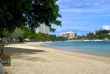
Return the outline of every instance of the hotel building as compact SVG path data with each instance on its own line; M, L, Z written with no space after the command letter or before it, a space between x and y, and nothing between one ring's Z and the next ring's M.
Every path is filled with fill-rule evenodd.
M42 24L37 28L36 29L36 33L42 32L41 33L49 34L50 32L50 31L49 27L44 24Z
M70 32L62 33L63 38L64 37L68 37L66 38L70 39L72 38L75 37L75 33L71 31Z

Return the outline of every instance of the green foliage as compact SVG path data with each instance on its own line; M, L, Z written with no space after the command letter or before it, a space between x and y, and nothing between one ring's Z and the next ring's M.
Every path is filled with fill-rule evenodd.
M95 34L92 33L91 35L90 32L87 36L88 39L101 39L110 38L110 34L109 36L110 31L108 30L100 30L95 32L97 33Z
M37 38L35 39L40 40L46 41L51 39L50 38L49 34L41 33L37 33Z
M23 27L22 30L24 31L24 35L22 36L25 40L25 38L30 38L30 36L32 33L32 31L27 27Z
M16 38L14 39L19 39L20 43L21 42L25 39L33 39L35 41L64 41L68 39L68 38L63 37L61 36L51 35L43 33L37 33L31 30L27 27L22 27L22 29L18 28L15 29L14 32L11 33L6 31L5 33L5 30L2 34L4 38L8 38L12 39Z
M0 35L1 38L9 38L11 34L10 32L9 34L9 32L5 30L6 31L1 32Z
M57 37L56 35L50 35L50 40L53 41L64 41L68 40L68 38L60 36Z
M94 33L96 34L89 32L91 33L88 33L86 37L84 36L79 36L75 39L87 39L91 40L98 39L107 39L105 38L110 39L110 34L109 36L110 30L99 30Z
M1 19L0 24L0 29L1 27L0 32L3 32L5 30L3 29L10 31L15 31L13 30L17 27L20 27L24 24L21 24L25 22L25 20L24 22L25 18L23 18L22 13L23 15L24 9L23 5L24 1L22 0L17 0L19 1L13 0L4 0L6 1L2 0L0 2L1 3L0 6L0 21ZM25 1L25 4L24 5L27 3Z
M51 27L51 24L60 25L61 25L61 21L60 21L56 19L62 16L57 12L59 11L59 7L56 3L57 0L16 0L18 1L14 0L0 0L0 33L3 32L5 31L3 30L12 31L10 32L14 31L14 30L16 27L21 28L23 26L27 26L31 29L33 30L37 27L42 23L43 23L50 27L50 29L52 29L53 32L54 28L53 30Z
M24 31L19 28L16 28L12 34L11 33L11 38L17 38L21 37L24 33Z
M83 40L87 37L83 36L77 36L77 38L73 38L75 41L75 39L82 40Z
M105 34L109 34L110 31L108 30L98 30L100 31L96 31L96 35Z

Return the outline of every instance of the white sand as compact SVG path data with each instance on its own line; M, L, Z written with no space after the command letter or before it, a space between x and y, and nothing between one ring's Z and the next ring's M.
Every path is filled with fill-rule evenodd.
M0 74L5 74L5 72L4 72L2 64L0 62Z
M110 74L110 58L101 57L97 56L90 55L78 53L67 51L59 50L42 46L40 45L44 42L33 42L35 43L21 44L15 44L9 45L6 47L5 48L5 54L9 54L11 57L12 65L10 67L6 67L5 65L4 70L6 71L10 74Z

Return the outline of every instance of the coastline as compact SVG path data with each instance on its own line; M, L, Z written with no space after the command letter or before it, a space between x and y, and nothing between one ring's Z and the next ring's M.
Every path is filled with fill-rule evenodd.
M63 49L53 47L47 46L44 44L53 43L59 43L57 42L46 42L48 43L44 43L40 45L42 46L54 49L59 50L68 51L77 53L90 55L95 56L103 57L110 58L110 55L104 54L100 54L102 53L98 54L93 52L83 51L76 51ZM87 42L85 41L72 41L73 42ZM99 40L97 41L102 41L103 40ZM71 42L71 41L67 41L67 42ZM96 41L98 40L94 40ZM61 41L60 40L60 42L61 42Z
M9 74L109 74L110 72L110 58L103 57L91 55L85 54L74 52L62 50L46 47L41 44L48 43L50 42L29 42L31 43L23 44L13 44L6 46L5 50L7 55L8 53L11 57L12 61L12 65L9 67L4 67L5 71L9 72Z
M79 41L77 42L82 41L108 41L106 40L67 40L67 42L76 42Z
M77 57L85 58L85 59L98 60L98 61L101 61L110 64L110 57L100 56L100 55L89 54L89 53L82 53L82 52L71 51L71 50L63 50L63 49L58 49L58 48L49 47L42 44L46 44L46 43L53 43L53 42L46 42L46 43L41 43L40 45L47 48L51 48L52 50L56 50L60 52L64 52L64 53L67 53L68 52L68 55L70 53L72 54L72 56L77 56ZM74 53L72 54L72 53ZM75 54L73 55L73 54Z

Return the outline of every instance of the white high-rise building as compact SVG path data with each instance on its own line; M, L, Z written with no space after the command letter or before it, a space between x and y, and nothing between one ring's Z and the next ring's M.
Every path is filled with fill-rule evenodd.
M68 37L66 38L70 39L72 38L75 37L75 33L71 31L70 32L62 33L63 38L64 37Z
M42 24L37 28L36 29L36 33L42 32L41 33L49 34L50 32L50 31L49 27L44 24Z

